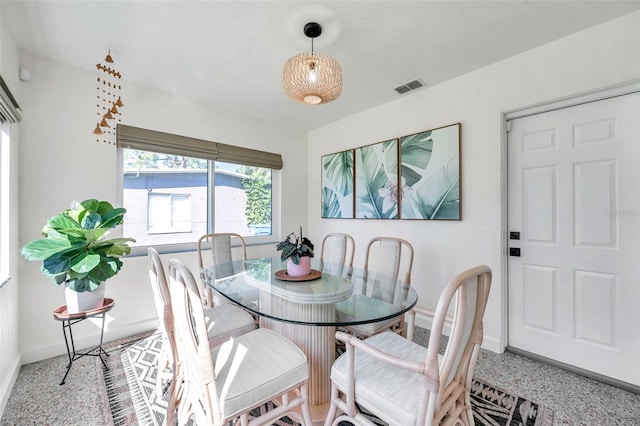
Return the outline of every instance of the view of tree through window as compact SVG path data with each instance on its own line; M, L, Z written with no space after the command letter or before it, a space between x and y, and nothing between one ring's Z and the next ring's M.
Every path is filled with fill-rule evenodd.
M209 232L234 232L246 237L272 234L272 173L270 169L139 150L123 149L123 168L124 172L123 203L127 213L123 227L124 235L135 238L137 246L188 243L196 242L200 236Z
M241 166L241 172L247 176L242 182L247 195L246 215L248 225L257 228L263 226L262 230L268 230L270 235L270 226L272 218L271 189L271 172L269 169L245 166Z

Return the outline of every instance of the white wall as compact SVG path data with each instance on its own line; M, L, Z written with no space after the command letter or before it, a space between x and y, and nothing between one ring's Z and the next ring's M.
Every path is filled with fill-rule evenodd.
M37 238L47 219L68 207L72 201L88 198L106 199L115 203L120 197L116 184L117 177L116 146L96 142L92 131L96 124L95 89L96 73L23 53L20 57L21 64L31 69L32 81L22 84L21 105L24 109L20 149L20 216L20 245ZM280 153L284 163L280 188L274 187L274 193L282 195L282 222L306 225L307 212L305 203L292 202L287 194L297 194L306 188L306 165L293 159L306 157L306 133L206 106L159 91L126 82L126 70L118 69L123 75L123 124ZM40 264L21 259L20 312L20 347L24 364L65 352L60 324L52 319L53 310L64 303L63 289L52 284L40 272ZM115 298L116 305L109 315L106 341L150 329L156 325L152 295L148 280L147 257L125 258L122 272L107 282L106 297ZM98 331L97 326L86 321L73 330L79 346L95 344ZM249 248L250 255L276 255L275 242L271 245ZM193 268L197 267L195 251L162 258L178 257Z
M18 374L21 362L18 341L19 330L17 326L18 320L18 288L19 284L18 263L18 161L19 125L12 123L9 127L10 139L10 173L9 177L10 199L9 221L11 225L9 231L9 274L12 278L4 287L0 288L0 417L1 417ZM10 32L0 7L0 73L13 94L19 101L20 97L20 88L18 76L18 51L14 39Z
M284 234L289 233L290 224L303 225L315 243L328 231L352 233L359 244L355 263L361 266L363 245L374 235L396 235L410 240L416 247L414 281L422 306L432 307L442 285L456 273L478 263L486 263L494 269L494 283L485 323L486 346L499 352L504 345L504 296L502 216L502 112L640 77L639 13L634 13L451 81L401 98L397 101L310 132L307 153L307 134L172 96L171 94L127 83L124 69L124 124L282 153L284 164L281 187L274 188L275 197L282 197ZM48 218L77 200L92 197L117 201L115 147L95 141L91 132L95 124L95 73L22 53L19 64L31 69L33 81L20 83L19 100L23 110L23 122L20 127L20 216L18 248L36 237ZM462 122L462 222L332 220L320 219L320 156L327 154L457 122ZM40 264L19 259L19 292L19 348L25 363L65 353L60 325L52 319L52 309L64 303L62 288L55 287L39 273ZM148 282L146 257L127 258L122 272L107 283L107 296L117 300L109 319L107 341L147 329L157 324ZM98 331L96 325L84 323L75 335L81 346L95 343ZM272 245L250 249L249 256L276 254ZM195 268L195 253L183 253L176 256ZM300 203L292 194L309 193L308 204ZM15 339L15 321L6 327ZM309 165L293 161L307 155ZM4 71L4 24L1 63Z
M635 79L640 78L640 13L636 12L546 45L436 86L403 97L399 100L345 119L311 132L309 138L309 226L313 242L329 231L351 233L357 242L355 265L362 265L365 246L369 239L377 235L397 236L407 239L414 245L416 257L414 265L413 284L419 294L419 305L433 309L440 291L446 282L457 273L477 264L488 264L493 270L493 283L485 320L485 347L498 352L502 351L506 343L506 286L504 270L505 258L502 206L506 204L503 194L503 157L504 151L502 113L515 109ZM375 221L320 218L320 157L324 155L451 124L461 122L462 221Z

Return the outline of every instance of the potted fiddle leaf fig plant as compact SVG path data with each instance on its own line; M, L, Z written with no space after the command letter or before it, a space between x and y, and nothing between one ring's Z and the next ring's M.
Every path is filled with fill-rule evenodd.
M68 313L75 313L95 309L102 306L104 298L105 281L118 273L122 267L121 257L131 252L130 242L135 242L134 238L119 238L107 239L108 232L122 223L127 209L114 207L108 202L95 199L87 199L50 218L41 233L42 237L27 244L22 248L22 255L29 261L42 261L41 272L52 280L55 285L65 284L65 295Z
M310 240L302 235L302 227L300 227L300 233L299 237L292 233L287 236L285 240L279 243L276 247L277 251L281 251L281 261L287 261L287 275L294 277L309 275L311 271L311 258L314 257L314 246Z

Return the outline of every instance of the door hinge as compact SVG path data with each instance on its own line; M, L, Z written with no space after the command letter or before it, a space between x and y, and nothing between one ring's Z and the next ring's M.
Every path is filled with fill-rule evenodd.
M510 132L512 129L512 123L509 119L509 121L506 121L505 126L506 132Z

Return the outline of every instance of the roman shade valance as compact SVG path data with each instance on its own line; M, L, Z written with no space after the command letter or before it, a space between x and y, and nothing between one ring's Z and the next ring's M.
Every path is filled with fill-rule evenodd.
M11 123L19 123L21 120L21 116L18 110L20 108L18 104L2 77L0 75L0 122L7 121Z
M216 160L218 157L217 143L213 142L156 131L119 124L117 126L117 146L125 148L156 152L175 155L179 155L200 158L210 160Z
M117 129L117 146L130 149L134 149L200 158L210 160L274 169L281 169L283 165L281 155L263 151L229 145L195 138L188 137L118 124Z
M274 169L278 170L282 169L283 164L281 156L282 155L256 150L224 144L218 144L218 160L238 164Z

